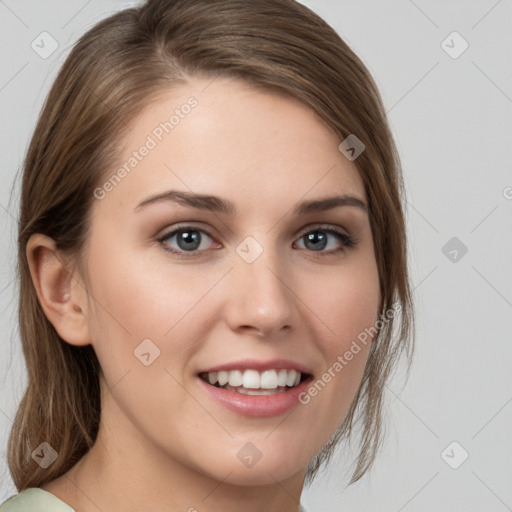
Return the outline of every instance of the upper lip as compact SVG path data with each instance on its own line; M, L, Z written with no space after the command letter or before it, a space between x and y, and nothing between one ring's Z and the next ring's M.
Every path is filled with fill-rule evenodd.
M295 370L305 374L311 374L312 372L309 367L301 363L295 361L284 359L261 360L247 359L220 364L201 371L198 373L206 373L224 371L253 369L261 372L266 370L277 369Z

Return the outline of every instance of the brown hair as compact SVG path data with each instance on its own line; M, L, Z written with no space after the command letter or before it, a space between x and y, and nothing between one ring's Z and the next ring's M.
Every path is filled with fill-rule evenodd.
M378 89L365 66L332 28L308 8L292 0L150 0L140 7L123 10L100 22L79 39L63 65L44 104L24 162L18 238L19 310L20 335L28 374L28 386L20 404L9 438L8 465L17 490L41 486L68 471L90 449L97 435L101 410L99 379L100 366L92 346L77 347L64 342L41 310L31 278L25 250L30 236L39 232L54 239L58 249L78 262L87 237L94 189L116 161L116 145L126 132L128 123L161 91L186 82L187 76L213 77L219 75L241 79L258 88L296 98L315 111L342 140L353 133L365 144L365 151L354 161L366 188L381 289L381 314L400 306L400 317L385 322L372 344L361 385L344 420L323 451L315 457L308 468L307 483L329 459L336 443L354 433L356 423L361 422L360 450L351 482L358 480L373 463L381 437L381 415L385 382L404 348L412 354L413 315L406 257L406 238L403 204L404 191L399 159ZM59 454L57 460L45 470L32 460L31 453L41 442L48 442Z

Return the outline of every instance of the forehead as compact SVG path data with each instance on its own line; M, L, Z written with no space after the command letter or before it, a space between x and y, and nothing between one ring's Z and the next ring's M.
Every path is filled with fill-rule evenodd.
M346 159L338 149L340 138L309 108L298 101L280 94L258 90L243 82L218 76L215 80L194 78L187 84L161 93L130 124L130 130L121 142L118 161L99 185L112 181L102 206L121 204L134 207L146 196L170 189L229 197L242 209L261 208L262 202L273 201L272 206L284 208L302 198L313 198L335 193L357 195L364 199L364 188L354 163Z

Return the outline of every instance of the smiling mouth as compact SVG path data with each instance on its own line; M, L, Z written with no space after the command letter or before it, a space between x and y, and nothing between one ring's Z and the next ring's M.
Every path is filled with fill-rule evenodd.
M200 378L207 383L215 387L242 394L255 396L260 395L273 395L285 392L295 387L312 376L294 369L273 369L262 371L251 369L245 370L236 370L212 372L203 372L199 374Z

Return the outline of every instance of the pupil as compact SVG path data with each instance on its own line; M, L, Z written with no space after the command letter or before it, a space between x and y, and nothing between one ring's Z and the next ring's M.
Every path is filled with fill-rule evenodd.
M324 233L322 233L318 231L313 231L315 232L310 233L307 235L307 239L306 246L311 242L314 244L310 247L314 250L320 250L324 248L325 248L327 242L327 238Z
M195 250L200 244L200 237L198 231L183 231L178 236L178 244L180 247L180 249L187 250Z

